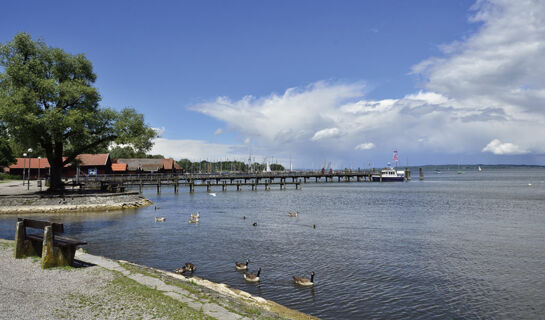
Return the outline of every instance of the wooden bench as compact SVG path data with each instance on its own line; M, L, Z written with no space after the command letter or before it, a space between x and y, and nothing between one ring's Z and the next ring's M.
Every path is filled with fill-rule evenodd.
M72 265L73 263L75 252L77 246L87 244L86 242L57 235L64 232L64 228L63 224L54 223L47 221L43 221L18 218L16 229L15 242L15 258L22 258L28 256L41 256L42 269L58 266ZM28 228L45 230L41 234L27 233L26 230Z

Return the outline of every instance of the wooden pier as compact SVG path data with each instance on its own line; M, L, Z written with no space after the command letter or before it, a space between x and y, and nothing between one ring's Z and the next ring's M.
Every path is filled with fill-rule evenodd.
M354 182L373 182L372 175L380 175L380 170L347 170L343 171L332 171L328 172L314 171L280 172L259 172L255 173L243 172L199 173L157 173L135 174L103 174L95 176L84 176L73 182L87 187L98 186L123 189L129 186L138 187L141 193L144 186L156 186L158 194L165 187L173 188L175 194L183 187L188 188L189 192L194 192L196 187L206 188L206 192L234 190L240 191L244 188L254 191L260 189L269 190L273 188L286 189L293 186L297 190L302 189L302 184L311 183ZM406 177L410 177L410 171L406 170Z

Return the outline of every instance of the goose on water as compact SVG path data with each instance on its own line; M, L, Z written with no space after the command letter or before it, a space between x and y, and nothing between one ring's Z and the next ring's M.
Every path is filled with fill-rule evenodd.
M246 281L253 282L258 282L260 278L259 278L261 270L261 268L259 268L257 274L252 273L244 274L244 278Z
M249 259L247 259L245 263L240 262L236 262L235 264L236 270L246 270L248 269Z
M311 286L315 283L313 282L315 273L313 272L311 273L311 277L310 279L302 277L299 277L293 276L294 282L299 285L304 286Z
M164 217L155 217L155 221L158 222L165 222L166 220L166 218Z
M196 269L195 265L191 263L187 262L186 262L184 266L184 267L176 269L175 271L176 273L181 274L187 272L193 273Z
M291 217L297 217L298 215L298 211L294 211L292 212L288 212L288 216Z

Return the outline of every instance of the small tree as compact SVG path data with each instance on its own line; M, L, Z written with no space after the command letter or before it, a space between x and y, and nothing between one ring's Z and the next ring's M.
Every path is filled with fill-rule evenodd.
M99 108L100 94L92 85L96 79L91 63L83 54L71 55L61 49L48 47L43 41L33 41L29 34L21 33L15 36L13 40L0 46L0 65L5 69L0 75L0 122L5 124L11 136L21 145L32 147L38 146L44 150L51 168L50 188L54 190L62 189L61 172L63 166L70 163L81 153L103 150L112 142L124 145L130 145L139 152L148 151L152 145L151 141L156 135L155 131L144 123L144 118L133 109L127 109L117 112L109 108Z

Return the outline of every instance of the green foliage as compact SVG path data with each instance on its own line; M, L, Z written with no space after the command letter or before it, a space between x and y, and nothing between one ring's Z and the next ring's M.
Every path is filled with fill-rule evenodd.
M20 176L12 175L5 173L0 173L0 181L7 180L5 181L12 180L17 180L21 178Z
M16 162L15 155L12 149L8 140L8 137L5 129L0 125L0 168L2 168L10 165L11 164Z
M248 165L243 162L237 161L232 161L210 162L206 161L196 162L192 162L188 159L182 159L176 162L187 172L190 173L195 173L202 172L200 173L215 172L248 172ZM263 171L266 167L266 165L257 163L253 163L251 170L254 171ZM271 164L270 166L272 171L281 171L285 170L283 166L278 164Z
M110 143L129 145L137 152L146 152L153 146L151 141L156 135L155 131L144 123L144 117L133 109L128 108L118 112L112 109L99 107L100 97L97 89L92 86L96 78L90 61L82 54L73 55L65 52L61 49L48 47L43 41L33 41L29 34L21 33L15 36L13 40L5 44L0 44L0 66L4 67L4 72L0 73L0 122L6 126L11 138L25 149L29 147L44 152L51 166L51 188L56 189L61 188L60 171L64 165L72 162L76 156L82 153L91 153L106 149Z

